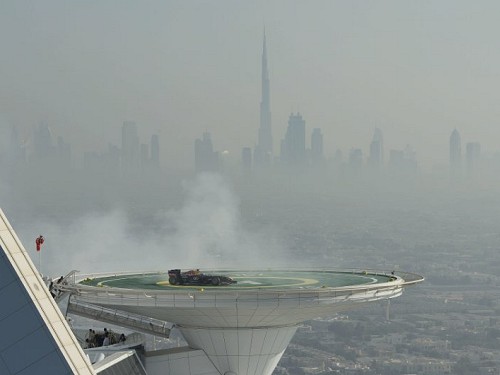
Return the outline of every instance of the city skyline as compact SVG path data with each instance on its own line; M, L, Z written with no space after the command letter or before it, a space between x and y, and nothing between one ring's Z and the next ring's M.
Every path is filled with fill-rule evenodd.
M493 47L495 24L490 6L459 1L404 5L388 1L361 7L356 3L319 2L312 6L298 2L259 2L254 5L225 2L201 5L178 3L154 3L146 7L125 4L112 13L110 5L95 8L93 3L60 6L60 1L30 6L17 2L2 2L0 14L5 58L0 63L4 85L1 90L0 127L17 125L22 139L43 120L72 145L75 156L93 147L98 151L107 147L101 138L119 144L115 128L129 118L139 125L141 136L160 134L163 161L169 163L180 155L190 165L192 141L205 131L218 135L215 147L239 159L242 147L256 147L262 79L259 60L262 43L262 25L266 25L268 68L272 83L273 148L276 155L290 112L302 112L311 128L322 128L326 158L333 157L338 147L346 154L350 148L368 144L374 129L379 127L385 133L384 146L399 149L408 144L418 152L420 165L428 169L448 163L448 152L441 146L454 128L460 129L463 136L481 144L483 155L496 153L500 147L500 132L497 128L497 67L500 56Z
M236 349L253 348L247 362L264 364L266 348L274 346L273 354L283 354L282 339L261 330L260 320L284 332L297 323L283 318L297 307L319 317L312 305L321 309L334 302L347 309L350 296L329 293L324 270L346 270L342 275L352 279L354 269L361 271L355 290L371 291L380 275L384 291L368 296L372 300L396 291L401 271L424 275L426 282L387 304L374 303L359 311L342 311L302 324L273 375L320 374L398 375L403 373L471 375L500 374L500 305L499 292L500 214L500 50L497 46L499 2L454 0L408 2L316 0L197 1L49 0L38 2L0 1L0 203L9 235L0 241L15 262L21 242L41 274L64 278L42 292L51 301L50 292L65 290L76 269L85 281L113 288L112 279L95 279L101 271L109 275L127 271L149 291L123 291L129 301L95 288L107 306L128 305L130 312L139 312L136 296L157 313L166 309L191 323L174 319L161 327L174 332L169 343L147 338L155 349L172 348L171 357L197 359L196 349L229 364ZM166 270L228 270L245 292L228 289L213 293L211 287L169 290L160 281L169 279ZM273 291L274 277L234 270L321 270L317 285L309 284L316 274L299 274L300 284L287 291L291 278ZM172 374L183 366L143 353L139 357ZM8 303L4 322L20 318ZM30 328L22 323L7 325L20 334ZM213 374L249 371L244 363L243 371L220 367ZM166 276L141 279L151 269ZM236 334L245 324L253 336ZM186 304L210 309L187 312ZM170 310L168 294L181 310ZM76 300L63 299L64 311Z
M277 169L285 167L313 169L318 166L337 169L343 165L358 170L362 168L368 171L378 171L389 170L400 173L429 172L420 168L417 152L409 145L393 148L384 148L384 133L378 127L374 131L372 141L360 148L353 147L343 153L338 148L334 157L324 158L323 137L321 128L308 129L306 121L300 113L291 113L289 117L288 128L281 141L280 154L263 163L252 158L252 150L249 146L242 149L239 160L227 160L227 152L214 147L211 132L205 132L194 141L194 163L183 170L187 172L219 172L226 173L237 167L247 172L253 169L270 168ZM8 167L19 167L23 165L42 166L54 163L62 168L83 169L90 171L129 172L151 170L167 170L159 159L162 153L158 134L152 134L149 138L139 137L137 124L132 121L124 121L121 127L121 143L117 145L109 142L106 150L83 152L83 164L76 164L73 159L72 145L59 135L52 133L47 123L42 122L33 131L33 145L29 150L21 139L15 126L10 129L9 147L0 154L0 163ZM499 164L498 154L485 156L481 151L481 143L465 139L463 143L458 129L454 129L449 136L448 152L449 156L448 166L451 178L476 177L478 169L494 174Z

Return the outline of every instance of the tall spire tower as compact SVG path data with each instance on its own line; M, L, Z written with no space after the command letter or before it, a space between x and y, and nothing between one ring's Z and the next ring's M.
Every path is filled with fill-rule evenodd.
M262 88L260 108L260 125L258 135L258 144L255 151L255 160L257 164L269 163L272 157L273 147L271 124L270 97L270 88L269 75L267 63L267 58L266 37L265 30L264 28L262 59L262 83L261 81Z

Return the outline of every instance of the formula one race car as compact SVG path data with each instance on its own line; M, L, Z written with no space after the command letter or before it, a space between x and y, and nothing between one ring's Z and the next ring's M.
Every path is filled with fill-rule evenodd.
M224 285L229 285L237 282L231 278L226 276L218 275L204 274L198 270L191 270L183 272L179 269L168 270L169 280L170 285L191 285L204 286L211 285L215 286Z

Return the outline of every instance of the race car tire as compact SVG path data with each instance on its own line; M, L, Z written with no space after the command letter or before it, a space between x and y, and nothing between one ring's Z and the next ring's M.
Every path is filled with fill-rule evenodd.
M216 286L220 285L220 281L219 277L215 277L213 278L212 279L212 285Z
M177 285L178 283L178 281L176 277L170 277L169 280L169 284L173 285Z

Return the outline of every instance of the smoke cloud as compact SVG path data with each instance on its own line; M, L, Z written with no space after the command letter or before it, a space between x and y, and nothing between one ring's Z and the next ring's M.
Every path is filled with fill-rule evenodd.
M185 200L180 209L159 212L152 223L141 223L142 228L148 225L161 228L138 234L132 229L136 224L124 210L118 209L105 213L92 213L79 218L66 225L60 225L53 222L37 222L36 226L45 237L46 241L42 250L42 273L53 275L63 274L73 269L86 273L130 271L165 271L172 268L226 269L231 268L258 268L274 266L283 266L283 248L277 239L270 239L268 234L255 233L245 229L242 224L239 206L240 202L224 178L216 174L201 174L193 181L184 183ZM35 251L25 244L30 253L35 257Z

